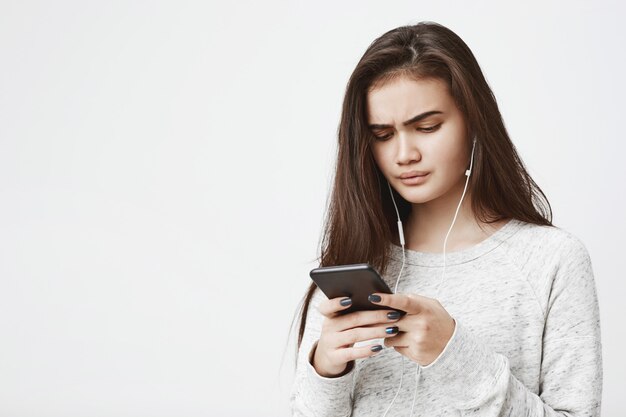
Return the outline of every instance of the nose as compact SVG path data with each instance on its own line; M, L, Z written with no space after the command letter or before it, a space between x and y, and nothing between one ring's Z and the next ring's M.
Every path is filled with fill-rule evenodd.
M411 135L399 133L398 135L396 155L396 163L399 165L408 165L417 162L421 160L421 153L418 148L415 138L411 137Z

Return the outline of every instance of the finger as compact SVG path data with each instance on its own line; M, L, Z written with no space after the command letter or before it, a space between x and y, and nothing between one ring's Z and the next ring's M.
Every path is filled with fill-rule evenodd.
M369 296L368 300L374 304L387 306L393 309L403 311L410 314L419 314L428 306L430 298L414 294L396 294L374 293Z
M336 313L346 309L352 305L352 300L348 297L338 297L331 299L325 300L320 303L317 308L319 312L323 315L327 317L333 317Z
M384 343L385 347L403 348L408 347L409 343L409 341L406 333L402 331L399 331L397 335L395 337L391 338L385 338Z
M408 347L393 347L397 352L403 355L408 357L409 351Z
M350 346L358 342L375 339L394 337L399 331L398 327L393 325L389 326L383 326L367 328L355 328L339 333L338 333L336 341L338 347Z
M343 362L349 362L358 359L366 358L375 355L384 349L383 345L377 344L374 344L365 346L344 348L339 350L336 352L339 357L338 359Z
M333 326L336 331L342 331L354 328L371 326L386 323L398 321L402 316L399 312L392 310L370 310L368 311L360 311L343 315L344 316L337 317Z
M421 314L410 314L406 315L401 319L397 321L395 325L398 326L401 332L406 332L412 330L423 331L427 331L430 329L429 320L428 316L425 314Z

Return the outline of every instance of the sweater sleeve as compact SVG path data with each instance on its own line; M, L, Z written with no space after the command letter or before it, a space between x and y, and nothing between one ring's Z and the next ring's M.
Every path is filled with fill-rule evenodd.
M461 322L457 321L455 333L438 359L422 369L422 376L437 387L440 394L465 416L560 416L564 417L599 416L603 378L599 308L591 262L587 251L580 241L572 237L560 248L547 303L543 340L542 361L538 395L532 392L511 373L508 357L491 350L470 332Z
M349 371L338 377L329 378L319 375L311 364L313 354L319 338L324 317L317 309L319 302L327 297L317 288L309 305L304 334L297 358L296 373L290 396L290 401L292 416L301 417L320 417L331 416L335 417L350 416L352 412L352 400L353 378L355 373L353 363L349 365Z

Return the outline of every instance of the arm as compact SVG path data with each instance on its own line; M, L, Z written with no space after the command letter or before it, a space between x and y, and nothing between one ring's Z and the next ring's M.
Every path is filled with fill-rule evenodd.
M539 396L530 391L511 373L507 357L492 351L476 338L459 322L447 348L437 360L422 369L422 375L440 388L439 393L464 415L497 416L599 416L602 386L602 359L598 301L590 259L585 247L577 240L573 239L561 248L559 262L549 295L544 333Z

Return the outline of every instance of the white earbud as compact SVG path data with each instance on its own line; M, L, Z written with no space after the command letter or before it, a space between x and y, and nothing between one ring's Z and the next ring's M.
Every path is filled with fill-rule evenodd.
M402 223L400 219L399 213L391 187L389 182L387 180L388 187L396 213L397 217L397 224L399 233L399 237L400 243L404 251L405 241ZM397 289L397 286L400 275L399 275L397 280L396 281L394 292L395 293ZM403 264L402 269L404 266L404 261L403 259Z
M469 169L465 171L465 175L469 177L470 176L473 164L473 160L475 147L476 143L476 139L474 136L472 150L470 161L470 167Z

